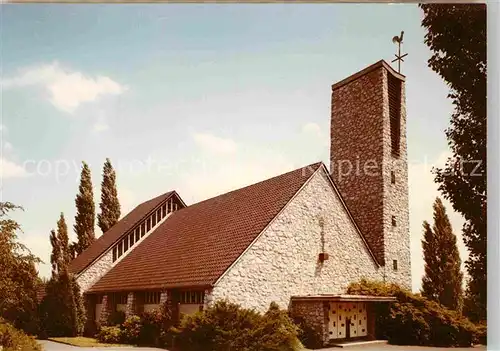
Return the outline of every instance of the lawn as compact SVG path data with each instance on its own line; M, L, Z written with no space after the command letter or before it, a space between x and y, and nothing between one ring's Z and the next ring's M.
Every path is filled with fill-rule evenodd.
M130 345L122 344L109 344L99 343L95 338L83 337L55 337L51 338L48 338L48 340L74 346L83 347L130 347Z

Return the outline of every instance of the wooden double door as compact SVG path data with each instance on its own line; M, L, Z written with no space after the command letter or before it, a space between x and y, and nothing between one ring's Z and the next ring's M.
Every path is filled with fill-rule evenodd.
M329 339L348 339L368 336L367 325L367 312L366 303L362 302L329 302Z

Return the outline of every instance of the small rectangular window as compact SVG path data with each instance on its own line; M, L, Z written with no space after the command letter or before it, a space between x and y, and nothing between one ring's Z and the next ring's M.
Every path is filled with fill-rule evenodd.
M393 270L397 270L398 268L397 260L393 260Z
M160 296L161 296L160 292L146 292L145 295L145 303L148 304L159 304L160 302Z
M156 213L153 213L152 218L152 227L153 227L155 226L157 222Z
M128 237L124 239L123 242L124 248L124 252L128 251L129 246L127 245L129 244Z
M113 262L117 260L117 247L115 247L117 246L113 247Z
M392 170L391 173L391 183L394 184L396 183L396 179L395 174Z
M393 228L394 227L396 226L396 217L394 216L392 216L391 220Z
M139 241L140 237L140 232L139 228L136 228L135 231L135 240L136 242Z
M151 223L150 219L152 218L148 218L146 224L146 232L149 232L151 228Z
M146 231L145 228L146 230L145 225L144 221L141 225L140 229L141 233L141 237L142 237L144 236Z
M122 253L123 255L123 250L122 243L121 241L118 245L118 257L121 257Z
M163 204L162 209L162 216L165 217L167 213L166 210L166 204Z
M130 247L134 245L135 241L134 240L134 233L131 233L129 236L129 245Z
M158 209L156 213L157 220L158 222L160 221L162 217L161 216L161 209Z
M174 210L175 212L178 208L178 204L176 202L174 205Z

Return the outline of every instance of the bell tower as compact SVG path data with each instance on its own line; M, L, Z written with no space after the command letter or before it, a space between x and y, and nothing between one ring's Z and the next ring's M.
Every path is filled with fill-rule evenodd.
M397 283L411 289L410 243L409 224L407 143L406 134L405 78L382 60L332 85L330 172L356 222L378 261L383 267L384 280Z

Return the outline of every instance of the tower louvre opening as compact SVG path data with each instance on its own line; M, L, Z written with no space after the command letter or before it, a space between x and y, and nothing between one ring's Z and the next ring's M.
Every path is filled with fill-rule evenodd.
M400 131L401 127L401 85L401 81L397 78L390 74L388 76L388 84L389 106L390 125L391 141L391 147L392 155L396 157L400 157L400 139L401 135Z

